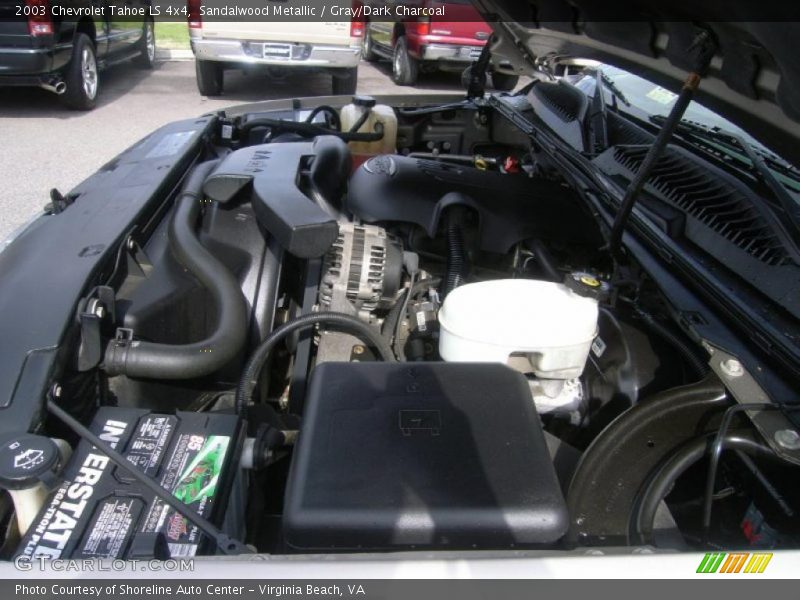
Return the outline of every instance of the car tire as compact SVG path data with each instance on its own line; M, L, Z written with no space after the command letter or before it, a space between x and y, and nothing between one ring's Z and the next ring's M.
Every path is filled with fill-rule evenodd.
M333 95L352 95L356 93L358 77L358 67L348 69L341 69L342 74L334 74L332 77L332 91Z
M196 59L196 77L198 90L202 96L218 96L222 94L224 81L224 72L222 63L211 61Z
M396 40L392 63L392 78L395 83L399 85L414 85L417 81L419 73L419 62L409 55L407 43L405 36L401 36Z
M152 69L155 63L156 45L156 41L154 29L154 23L152 19L147 19L144 23L142 33L142 37L138 43L139 51L139 55L135 57L134 62L139 66L146 69Z
M369 24L367 23L365 27L364 36L362 42L362 58L368 62L376 62L379 58L374 49L374 44L370 32Z
M95 107L99 86L98 70L95 46L89 37L83 33L76 33L73 42L72 56L64 71L64 80L67 88L61 98L65 106L74 110L90 110Z
M494 89L500 91L512 91L517 85L519 81L519 76L496 72L491 73L492 84Z

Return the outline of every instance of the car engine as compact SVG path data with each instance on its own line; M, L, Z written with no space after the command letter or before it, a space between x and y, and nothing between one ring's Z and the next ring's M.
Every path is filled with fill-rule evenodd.
M471 103L394 109L396 121L360 135L331 126L340 111L329 106L213 117L181 182L166 194L160 214L121 243L115 261L80 301L58 384L47 399L51 414L35 432L6 433L0 443L0 479L9 496L4 504L5 556L160 558L210 554L343 552L527 550L651 546L683 550L714 543L794 539L797 522L785 512L798 490L766 488L758 482L790 468L762 458L754 431L734 418L730 453L719 465L712 530L697 523L706 477L697 460L680 472L668 466L699 435L706 444L729 405L724 386L709 368L709 350L688 334L660 292L660 284L633 260L621 271L605 247L605 226L580 192L503 114ZM374 152L370 144L393 132L395 153ZM740 453L748 460L746 469L732 467Z

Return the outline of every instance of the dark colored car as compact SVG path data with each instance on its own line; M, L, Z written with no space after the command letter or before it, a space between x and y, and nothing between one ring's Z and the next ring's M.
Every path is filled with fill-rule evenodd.
M0 0L0 86L36 86L58 94L67 107L84 111L94 107L100 86L98 71L111 64L132 58L145 68L151 68L155 58L155 37L153 20L149 15L149 2L145 0L134 0L118 7L127 9L123 17L109 9L113 2L69 2L58 0Z
M453 70L461 72L479 57L482 49L491 36L492 30L468 0L425 0L413 5L422 9L430 9L434 14L422 17L408 17L392 21L368 20L363 40L362 57L368 61L375 61L381 58L392 60L392 79L399 85L415 85L420 72L438 70ZM518 76L497 72L491 74L494 89L511 90L517 85ZM437 9L443 11L445 16L437 16ZM366 4L375 7L379 2ZM395 2L389 5L395 8Z
M671 2L632 0L624 5L643 21L597 20L596 0L571 0L543 21L554 1L522 4L516 0L480 0L495 35L490 60L532 78L514 94L486 92L484 60L474 64L467 93L281 99L247 104L163 125L53 203L0 252L0 485L13 491L0 506L5 557L161 557L157 538L137 535L163 526L171 505L177 535L197 532L190 546L169 546L173 556L205 555L202 576L210 580L251 568L263 579L285 577L287 567L366 578L428 571L520 577L599 573L609 566L657 577L717 572L727 549L735 549L742 576L769 567L767 574L792 574L800 542L800 202L800 78L796 69L800 21L710 22L697 5L688 20ZM547 65L570 56L587 60L576 84ZM78 447L63 472L54 437ZM224 436L226 455L189 456ZM212 498L190 499L219 472ZM747 15L751 1L729 0L724 9ZM212 556L259 553L246 565ZM190 487L170 493L188 470ZM60 488L45 501L42 484Z

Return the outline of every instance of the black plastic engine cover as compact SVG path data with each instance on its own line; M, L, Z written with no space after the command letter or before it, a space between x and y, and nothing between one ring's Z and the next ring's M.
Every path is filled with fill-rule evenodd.
M433 160L391 155L380 155L370 159L355 172L350 181L346 207L351 213L367 222L401 222L414 223L425 229L430 237L435 236L442 211L454 204L463 204L476 210L480 217L480 241L482 250L505 254L515 244L529 238L550 239L587 244L602 242L596 224L577 197L566 187L556 182L540 178L531 178L523 174L506 174L496 171L483 171L472 167Z
M502 548L553 543L567 531L568 515L527 383L522 375L501 364L465 363L324 363L314 368L303 421L290 473L285 502L284 531L287 544L297 549L394 549L408 547L469 548Z
M345 187L350 169L351 159L346 143L333 136L320 136L309 142L272 143L247 147L229 154L204 183L204 193L214 201L225 203L235 200L250 200L258 220L288 252L301 258L321 257L338 237L338 226L327 206L338 204Z

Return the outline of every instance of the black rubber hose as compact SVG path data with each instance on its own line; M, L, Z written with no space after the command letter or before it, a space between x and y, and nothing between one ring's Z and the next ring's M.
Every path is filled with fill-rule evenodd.
M395 303L387 314L382 325L381 333L388 345L391 345L394 338L396 328L400 320L404 305L406 305L406 301L409 297L409 289L404 290L402 296Z
M311 137L321 135L332 135L340 138L345 141L354 141L369 142L382 140L384 136L382 126L375 133L359 133L343 132L332 130L317 124L277 119L263 118L258 118L246 122L240 126L240 137L244 137L251 129L258 127L265 127L279 129L284 131L297 133Z
M640 543L651 543L654 522L657 510L661 502L667 495L678 478L692 466L712 451L715 442L714 435L694 439L676 452L667 460L650 481L643 494L634 521L638 533L641 537ZM726 433L721 440L721 445L728 450L737 450L749 454L775 458L774 453L767 447L758 442L749 431Z
M399 316L395 324L392 347L395 355L400 362L405 362L406 359L404 350L400 343L400 334L403 323L407 316L407 310L413 291L413 287L416 282L416 272L411 274L411 279L408 291L402 298Z
M551 254L541 241L537 239L532 239L527 242L528 247L533 251L537 262L548 279L555 282L562 282L563 277L557 268Z
M670 343L684 358L696 375L701 378L709 372L710 368L702 358L698 354L676 334L656 320L652 315L638 308L637 314L645 324L649 327L651 331Z
M442 296L444 298L452 291L464 283L468 268L468 259L464 241L463 226L463 213L456 208L447 212L446 237L448 252Z
M349 130L349 133L356 133L367 120L371 113L371 108L367 107L362 113L357 121L353 124Z
M334 108L328 105L321 105L314 108L305 119L304 123L312 123L315 117L319 114L323 112L331 117L330 121L336 131L341 131L341 122L339 114Z
M196 166L189 175L176 201L175 212L170 224L168 236L171 251L175 258L199 280L208 291L217 313L217 322L214 331L205 340L181 345L125 340L113 340L105 351L104 368L111 375L123 374L132 377L159 379L192 379L210 374L227 364L240 352L247 338L247 304L237 281L228 269L201 244L194 232L203 202L202 184L219 161L209 161Z
M396 362L393 351L379 333L362 321L348 314L333 312L319 312L301 316L280 326L271 332L254 351L245 368L236 390L235 404L237 413L242 415L250 403L262 370L270 354L277 344L296 331L320 324L332 325L358 336L369 346L377 351L382 360L389 362Z

